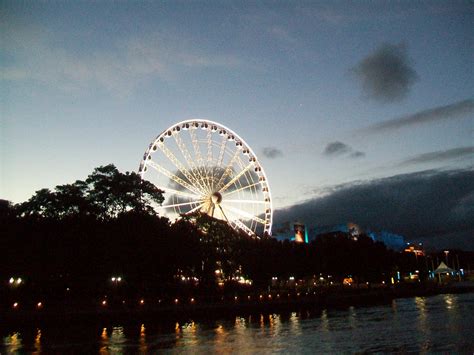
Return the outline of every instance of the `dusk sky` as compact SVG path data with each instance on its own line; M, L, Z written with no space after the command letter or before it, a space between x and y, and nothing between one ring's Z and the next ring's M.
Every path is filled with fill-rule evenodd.
M352 191L374 191L372 199L353 201L355 210L376 208L383 213L370 215L375 226L424 240L437 236L440 245L451 245L446 237L462 246L465 241L474 248L474 177L474 4L468 1L396 2L331 2L327 1L249 2L192 1L47 2L1 1L0 16L1 177L0 198L22 203L37 190L83 179L97 166L113 163L122 171L136 171L146 147L162 130L183 119L200 118L221 122L243 137L257 154L267 174L279 220L304 216L321 223L343 222L352 213L335 210L327 219L321 211L331 197L337 205L351 203ZM440 185L447 198L442 212L427 206L439 205ZM419 226L436 220L440 227L430 230ZM406 214L383 208L394 203ZM390 223L381 223L382 214Z

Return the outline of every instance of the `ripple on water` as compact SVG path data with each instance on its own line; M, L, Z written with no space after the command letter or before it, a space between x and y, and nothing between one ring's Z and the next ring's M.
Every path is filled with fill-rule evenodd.
M86 325L50 325L44 328L26 327L19 329L5 329L1 336L0 353L32 352L41 353L152 353L160 352L211 353L348 353L370 352L395 353L474 352L474 293L457 295L439 295L431 297L420 297L394 300L391 304L371 307L350 307L345 309L300 313L265 314L240 317L230 320L198 322L190 320L185 323L159 322L107 325L102 327Z

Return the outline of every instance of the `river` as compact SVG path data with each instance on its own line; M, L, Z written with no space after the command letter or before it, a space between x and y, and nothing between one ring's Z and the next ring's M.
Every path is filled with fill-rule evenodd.
M189 320L185 322L159 320L142 324L131 320L125 324L50 324L42 326L10 327L4 324L1 328L1 342L0 353L94 353L112 354L129 353L203 353L312 353L409 352L425 353L440 352L455 352L472 353L474 349L474 293L452 295L448 294L434 296L397 299L388 304L369 307L351 307L343 309L324 309L320 311L273 314L261 314L217 320Z

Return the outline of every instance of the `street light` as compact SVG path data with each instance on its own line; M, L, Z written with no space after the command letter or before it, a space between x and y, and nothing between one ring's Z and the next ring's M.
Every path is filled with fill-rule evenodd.
M115 276L111 277L111 282L116 285L119 283L121 283L122 279L120 276Z
M23 282L22 278L18 277L18 278L11 277L9 280L9 283L11 287L16 287L20 286Z

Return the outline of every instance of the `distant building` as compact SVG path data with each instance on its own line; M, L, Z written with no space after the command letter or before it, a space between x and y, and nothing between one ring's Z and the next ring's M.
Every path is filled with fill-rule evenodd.
M304 223L300 222L295 222L294 225L294 241L298 243L308 243L308 234Z
M292 223L288 222L281 224L273 226L273 231L272 236L278 240L282 241L287 240L293 241L299 243L308 243L309 239L308 238L308 230L303 222L297 221Z
M407 245L404 250L404 252L409 253L413 253L417 256L424 256L425 254L424 250L422 246L422 243L416 244L407 243Z
M361 227L354 223L350 222L346 224L333 225L317 226L310 229L310 235L309 240L314 240L318 238L318 236L323 235L341 232L344 233L349 234L353 240L357 240L360 235L364 233Z
M281 224L274 225L272 236L278 240L282 241L287 240L298 242L304 242L308 243L315 240L322 235L343 233L349 235L353 240L357 240L359 236L364 234L368 236L374 241L378 241L384 243L387 248L397 251L403 251L406 245L403 236L385 231L377 232L373 232L369 230L365 230L358 225L352 222L334 225L325 225L321 226L315 225L309 225L302 222L290 222L288 221Z

